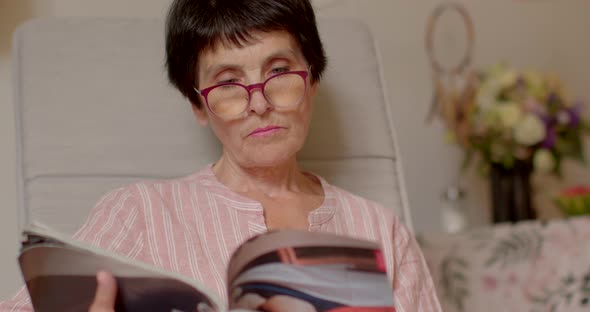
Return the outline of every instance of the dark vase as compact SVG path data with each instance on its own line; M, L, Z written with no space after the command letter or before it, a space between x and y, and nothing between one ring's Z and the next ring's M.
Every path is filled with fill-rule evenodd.
M536 215L532 205L531 194L531 184L530 179L532 171L532 162L518 161L513 167L508 169L498 164L491 164L490 180L493 216L493 223L510 222L535 219Z

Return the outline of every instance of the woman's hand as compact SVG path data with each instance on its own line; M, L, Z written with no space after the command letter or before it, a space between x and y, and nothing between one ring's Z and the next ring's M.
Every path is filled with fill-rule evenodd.
M94 300L89 309L89 312L115 312L114 308L117 290L116 280L111 274L105 271L101 271L97 273L97 289L95 295Z
M308 312L317 312L314 306L310 303L302 299L285 295L275 295L269 299L263 304L258 307L258 310L273 312L289 311Z

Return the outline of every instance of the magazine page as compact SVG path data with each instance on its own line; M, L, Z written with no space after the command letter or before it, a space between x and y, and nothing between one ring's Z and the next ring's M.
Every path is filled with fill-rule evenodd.
M258 236L243 244L233 255L229 265L228 276L229 309L249 309L255 311L316 311L320 312L373 311L394 312L393 292L387 276L383 256L378 246L370 242L329 234L294 231L276 231Z
M115 310L127 312L144 311L208 312L221 311L220 301L200 285L178 274L168 272L116 255L105 252L72 240L66 239L55 233L49 234L52 230L34 225L24 232L27 239L23 244L19 260L22 273L36 311L87 311L94 297L96 286L96 272L103 270L110 271L117 278L118 290Z

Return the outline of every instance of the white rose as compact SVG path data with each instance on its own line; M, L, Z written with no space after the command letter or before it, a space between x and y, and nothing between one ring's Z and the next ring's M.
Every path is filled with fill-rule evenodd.
M522 114L520 108L516 104L512 103L504 103L497 105L496 110L498 114L501 123L503 127L508 128L513 128L521 118Z
M517 143L527 146L531 146L536 144L540 142L544 139L546 134L546 130L544 125L542 121L536 115L532 114L526 114L518 123L515 128L514 132L514 136Z
M533 163L535 170L545 173L549 173L554 169L555 165L555 160L553 154L549 150L545 149L540 149L535 152L533 159Z
M514 85L517 82L518 78L518 74L513 70L508 69L505 71L498 77L499 83L502 87L510 87Z

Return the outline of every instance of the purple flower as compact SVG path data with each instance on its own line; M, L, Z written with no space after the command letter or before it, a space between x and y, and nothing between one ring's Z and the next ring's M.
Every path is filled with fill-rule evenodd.
M556 142L557 137L555 132L553 128L549 126L547 126L546 129L546 136L544 140L542 141L541 146L544 148L548 149L552 149L554 146Z
M546 129L549 130L549 128L553 126L557 122L556 118L545 111L540 111L540 110L535 112L538 117L542 120L545 125Z
M569 114L569 126L571 127L575 127L579 125L581 120L581 112L583 103L579 100L575 102L573 106L567 109L567 113Z

